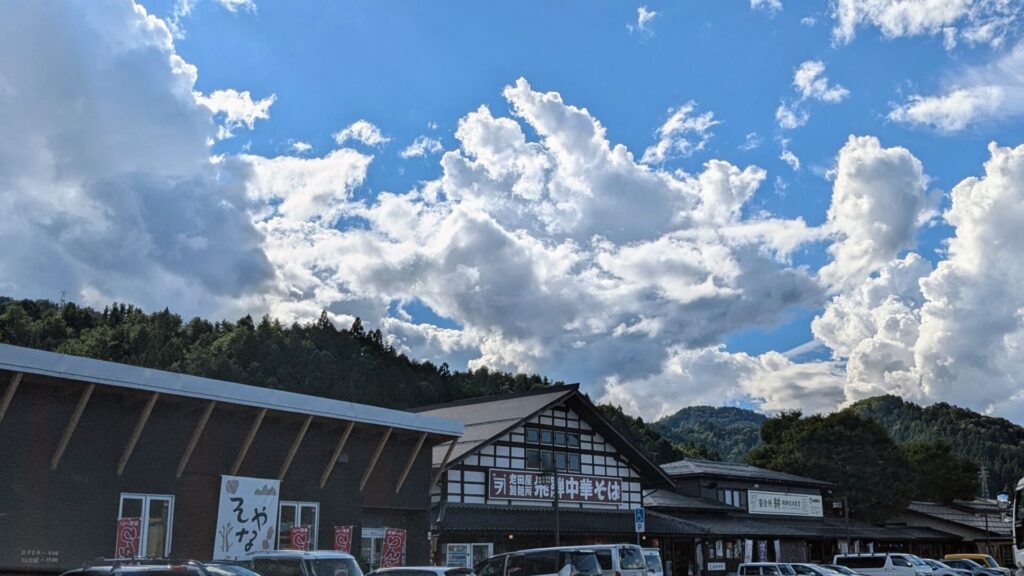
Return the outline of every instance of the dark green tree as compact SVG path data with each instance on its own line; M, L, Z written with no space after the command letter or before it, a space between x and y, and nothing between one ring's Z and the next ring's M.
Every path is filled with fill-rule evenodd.
M913 442L902 445L911 466L907 479L913 484L912 498L916 500L947 503L957 499L972 499L978 494L978 477L979 467L972 461L956 456L948 443L940 442L933 443Z
M816 415L804 418L799 412L784 413L766 421L762 429L762 445L749 453L746 460L753 465L828 481L835 484L835 496L847 496L852 516L875 522L881 522L904 509L910 502L911 490L906 480L910 466L907 456L879 424L847 411L842 411L826 416Z

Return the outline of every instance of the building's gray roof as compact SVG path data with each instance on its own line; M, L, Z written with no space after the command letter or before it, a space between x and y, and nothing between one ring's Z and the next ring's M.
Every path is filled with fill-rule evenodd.
M452 437L461 435L464 426L459 421L429 414L418 414L349 402L230 382L27 348L0 344L0 370L93 383L103 385L220 402L368 424L398 428Z
M644 494L643 499L644 506L648 508L661 508L677 510L733 511L737 508L709 499L689 496L666 489L656 489Z
M523 424L533 416L552 406L563 404L575 411L624 456L632 466L642 472L644 476L659 486L673 486L672 481L659 466L654 463L644 449L628 438L602 415L600 411L587 396L580 393L578 384L563 384L526 392L468 399L440 405L417 408L417 413L461 420L465 427L464 435L455 441L455 447L445 467L451 467L461 459L486 446ZM433 447L433 463L436 468L440 466L451 443L445 443Z
M983 534L986 530L986 515L988 522L987 530L991 534L1006 537L1012 536L1012 524L1003 521L1001 512L994 501L975 500L973 501L957 501L949 505L929 502L915 501L908 506L909 511L968 527L977 530Z
M451 419L460 421L464 428L463 434L455 442L455 448L449 458L449 462L454 462L486 443L514 428L522 421L576 392L576 386L553 386L547 389L524 393L485 397L435 406L416 409L418 414ZM435 466L439 466L449 447L449 442L434 447L433 460Z
M737 479L768 482L782 484L790 484L822 487L831 486L832 483L807 477L755 467L748 464L710 461L693 459L687 459L665 464L660 467L672 478L703 477L733 478Z

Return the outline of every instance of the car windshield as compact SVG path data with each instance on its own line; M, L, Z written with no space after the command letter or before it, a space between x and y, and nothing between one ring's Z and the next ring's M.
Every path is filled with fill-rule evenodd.
M780 573L787 576L795 576L796 572L790 565L786 564L781 564L777 567L779 567Z
M589 575L596 575L601 573L601 567L595 554L591 552L573 552L568 554L568 557L564 559L563 563L570 562L580 574Z
M257 573L247 568L241 566L229 564L205 564L205 570L213 576L259 576Z
M657 572L663 572L663 568L661 563L660 554L653 552L645 552L644 556L648 569Z
M968 559L962 559L958 561L966 565L971 568L985 568L980 564L974 560Z
M921 558L915 555L907 555L912 563L917 566L923 566L928 567L928 564Z
M857 573L852 570L844 566L836 565L826 565L826 567L836 572L847 575L852 575Z
M362 571L352 558L322 558L309 561L309 565L312 571L312 576L363 576Z
M989 567L996 568L1001 567L998 563L993 557L989 556L985 556L985 558L986 562Z
M619 548L619 557L620 569L627 570L646 570L646 564L642 552L638 547L630 546Z

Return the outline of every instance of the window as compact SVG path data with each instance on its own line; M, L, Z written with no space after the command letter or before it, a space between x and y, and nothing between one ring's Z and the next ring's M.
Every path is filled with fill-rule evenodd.
M835 563L844 566L854 569L863 568L884 568L886 557L880 555L878 556L841 556L836 558Z
M553 453L550 451L541 451L541 467L546 470L551 469L553 460Z
M555 461L555 465L558 470L563 470L563 471L567 469L567 455L563 452L558 452L554 454Z
M450 567L462 567L471 568L487 559L493 555L493 544L489 543L467 543L463 544L457 543L449 543L446 547L446 565Z
M539 434L539 430L535 428L526 428L526 442L531 443L539 443L540 439Z
M763 575L768 576L779 576L779 570L777 566L762 566L761 570Z
M620 570L646 570L646 564L640 548L633 546L624 546L618 549Z
M580 448L580 441L579 434L573 433L569 433L567 436L567 446L574 448Z
M600 566L603 571L610 571L615 569L612 562L611 550L607 549L599 550L595 552Z
M526 452L526 467L533 469L541 469L541 454L539 450L533 449L527 449Z
M544 429L540 431L540 438L541 438L540 442L543 444L553 444L553 434L551 430Z
M257 558L253 560L252 569L262 576L304 576L303 572L299 559L273 558Z
M550 551L536 552L514 555L509 558L508 569L508 576L536 576L544 574L553 574L558 572L558 551L552 550Z
M568 455L568 470L571 472L580 472L580 455L578 454L572 453Z
M474 571L478 576L502 576L504 570L505 556L501 556L496 558L492 558L480 564L477 564Z
M174 497L169 495L158 495L123 493L120 499L118 518L140 518L142 533L140 537L139 556L150 556L165 557L170 555L173 519L173 505Z
M291 530L293 526L309 526L310 538L309 549L314 550L318 549L317 541L318 529L319 504L311 502L295 502L281 501L280 508L278 533L279 535L279 549L291 549Z
M745 492L741 490L723 489L719 489L717 492L719 501L727 505L741 508L746 506Z
M566 446L566 433L563 431L554 431L554 444L560 446Z
M913 566L909 559L901 556L891 556L893 566L902 567L911 567Z

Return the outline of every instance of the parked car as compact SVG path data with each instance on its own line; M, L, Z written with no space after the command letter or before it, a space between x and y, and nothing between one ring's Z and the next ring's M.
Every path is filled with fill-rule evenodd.
M837 571L824 566L810 563L789 563L798 576L837 576Z
M1002 572L984 566L973 560L964 558L965 559L947 559L942 562L953 568L968 571L973 576L1005 576Z
M967 570L952 567L940 561L932 559L923 559L932 569L933 576L971 576L971 572Z
M845 576L863 576L858 572L848 567L836 564L823 564L824 567L831 569L836 572Z
M206 576L210 576L201 562L187 560L153 559L105 559L101 558L88 563L79 568L65 572L62 576Z
M571 575L586 576L601 576L602 571L595 552L588 547L554 547L548 548L529 549L495 555L477 564L472 571L478 576L552 576L560 574L564 568L569 567Z
M1012 576L1011 569L1001 566L991 555L979 553L960 553L958 554L947 554L945 557L946 560L963 560L961 559L971 560L987 568L1001 573L1005 576Z
M737 570L737 576L796 576L796 572L791 565L787 563L767 562L754 562L740 564Z
M280 550L259 552L253 555L248 567L262 576L363 576L362 571L352 554L330 551L312 551Z
M863 554L854 554L836 555L833 560L833 564L844 566L853 570L865 576L931 576L931 568L919 558L911 554L901 553L865 553Z
M596 545L586 547L596 554L603 576L648 576L646 564L642 549L638 545L628 544L617 544L613 545Z
M405 566L401 567L382 568L369 572L366 576L476 576L471 568L463 567L423 566Z
M659 548L643 548L642 551L647 568L648 574L651 576L664 576L664 569Z

